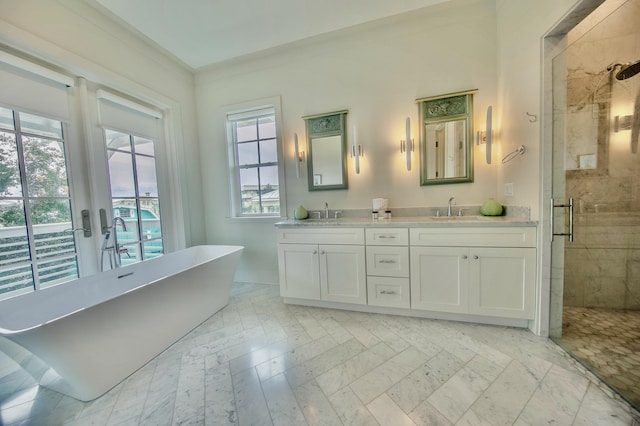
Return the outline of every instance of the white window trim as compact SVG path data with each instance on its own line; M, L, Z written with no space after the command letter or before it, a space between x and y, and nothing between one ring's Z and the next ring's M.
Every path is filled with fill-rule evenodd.
M229 219L241 221L276 221L286 217L286 197L282 131L282 119L281 102L279 96L267 98L227 106L223 108L226 137L226 145L228 161L227 166L227 173L229 193L228 192L230 209L229 214ZM277 154L278 165L279 197L280 211L278 215L268 214L261 214L243 215L241 212L240 190L239 175L235 160L234 142L232 132L228 122L228 117L234 115L241 114L268 108L274 109L275 116Z

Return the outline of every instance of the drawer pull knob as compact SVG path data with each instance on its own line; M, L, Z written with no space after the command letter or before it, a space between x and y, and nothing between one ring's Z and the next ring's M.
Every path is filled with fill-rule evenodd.
M462 258L464 260L465 260L469 257L467 255L463 255Z
M395 291L383 290L379 293L381 294L388 295L393 295L398 294Z
M479 256L478 255L474 255L473 258L475 259L479 259Z
M394 260L386 260L382 259L384 260L379 260L379 263L382 264L393 264L398 263Z
M311 253L313 254L317 254L318 253L317 250L315 250Z
M321 255L324 255L325 253L324 249L323 251L322 249L320 252Z

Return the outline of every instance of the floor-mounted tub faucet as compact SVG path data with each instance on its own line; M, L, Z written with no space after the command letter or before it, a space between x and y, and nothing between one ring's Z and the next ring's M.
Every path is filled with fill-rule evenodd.
M448 205L447 216L452 216L452 202L454 201L454 197L451 197L448 202Z
M100 267L101 271L104 271L104 256L106 252L109 257L110 269L117 268L121 266L120 254L123 253L129 255L127 247L121 247L118 242L117 237L117 227L119 223L122 227L123 231L127 231L126 223L122 217L114 217L111 228L107 229L101 249L101 258ZM108 246L108 242L113 232L113 245Z
M328 202L325 202L325 219L329 220L329 209Z
M124 253L128 254L128 250L119 246L117 235L117 227L119 222L122 227L122 230L126 232L127 230L126 223L122 217L117 216L114 217L112 226L113 230L114 241L115 261L115 267L121 267L120 253Z

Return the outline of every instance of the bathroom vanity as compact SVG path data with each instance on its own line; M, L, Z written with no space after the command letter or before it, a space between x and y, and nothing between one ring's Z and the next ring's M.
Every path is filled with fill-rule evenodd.
M352 310L436 318L526 327L535 314L536 272L536 223L523 219L504 217L455 217L403 217L379 220L352 218L321 220L289 220L278 223L278 254L281 297L288 303Z

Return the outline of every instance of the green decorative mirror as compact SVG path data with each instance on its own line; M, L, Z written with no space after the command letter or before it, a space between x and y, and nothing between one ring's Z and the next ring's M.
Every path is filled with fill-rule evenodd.
M473 135L472 120L473 95L475 90L419 99L415 100L419 104L420 122L421 185L473 182L473 175L472 136Z
M347 189L347 170L346 115L348 111L344 110L330 113L303 117L305 121L308 145L307 167L308 173L308 185L309 191L343 189Z

